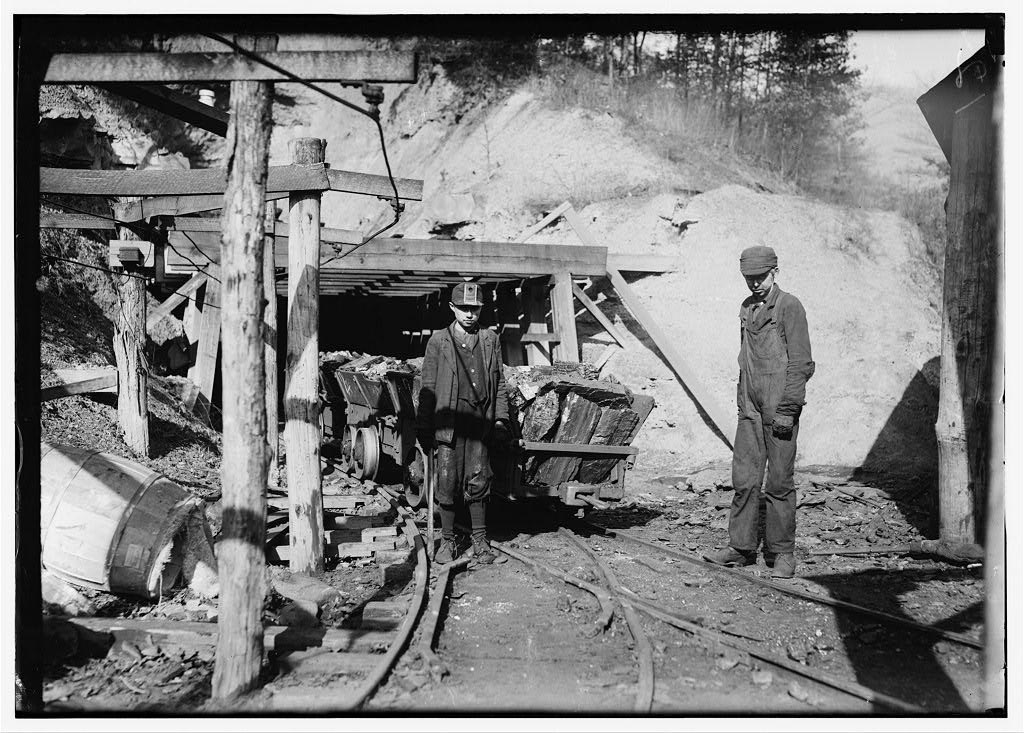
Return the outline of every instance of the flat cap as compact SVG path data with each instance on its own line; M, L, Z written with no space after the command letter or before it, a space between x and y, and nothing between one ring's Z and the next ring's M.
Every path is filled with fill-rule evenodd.
M472 282L463 282L455 285L452 291L451 301L454 305L483 306L483 294L481 284Z
M742 275L747 276L753 276L766 273L777 266L778 262L776 254L773 248L766 246L752 246L743 250L740 257L740 270Z

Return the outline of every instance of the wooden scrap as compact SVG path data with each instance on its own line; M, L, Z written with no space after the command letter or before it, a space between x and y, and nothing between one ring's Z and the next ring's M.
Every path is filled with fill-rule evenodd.
M363 607L361 629L367 629L389 631L398 627L403 621L408 610L408 604L391 601L370 601Z
M83 369L66 369L54 370L60 384L42 388L40 394L41 401L45 401L71 395L103 392L117 394L117 367L103 367Z

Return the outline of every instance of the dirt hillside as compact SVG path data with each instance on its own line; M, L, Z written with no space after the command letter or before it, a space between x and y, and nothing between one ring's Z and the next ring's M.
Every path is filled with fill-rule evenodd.
M612 116L579 109L555 109L528 83L490 102L474 107L438 66L413 86L388 86L384 115L395 175L425 180L425 202L410 205L397 231L420 238L444 224L459 237L505 242L563 200L571 201L610 251L680 256L681 271L638 279L634 286L719 402L731 411L735 396L738 307L746 292L736 266L741 249L754 243L774 246L780 255L780 286L799 296L807 308L817 372L809 386L799 459L801 464L919 474L934 471L935 451L933 433L937 378L939 281L925 263L926 252L916 227L893 213L832 206L798 195L768 174L743 165L726 151L680 150L666 158ZM638 326L610 292L609 308L640 343L612 359L609 369L631 387L653 393L659 404L640 437L650 467L684 469L729 459L729 452L702 422L691 402ZM278 128L272 154L285 162L288 139L302 133L328 138L327 159L333 166L375 172L384 170L372 125L342 108L299 94L286 119L304 124ZM391 215L385 203L332 193L325 200L323 219L330 225L365 229ZM534 242L579 242L562 223L540 233ZM599 328L585 328L584 357L596 355L604 342ZM598 281L590 292L608 288Z

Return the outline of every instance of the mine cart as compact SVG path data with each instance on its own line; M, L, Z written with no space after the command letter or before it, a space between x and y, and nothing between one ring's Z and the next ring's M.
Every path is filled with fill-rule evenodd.
M619 387L620 394L611 394L611 387L586 387L593 382L565 383L601 395L604 406L573 395L571 405L550 395L556 420L566 424L556 430L550 424L542 441L530 419L517 426L514 445L492 447L492 465L495 475L493 490L512 499L545 498L569 507L600 507L623 498L626 469L631 466L639 449L630 444L653 407L653 400L645 396L634 397ZM426 502L427 459L416 440L414 388L414 375L408 371L388 370L380 374L365 373L354 366L340 366L327 361L321 368L321 416L325 456L336 458L339 468L357 478L404 485L406 501L415 508Z
M413 399L413 374L404 371L389 370L379 377L327 362L320 369L321 395L321 422L326 454L337 458L340 469L360 479L376 480L404 472L407 466L414 464L416 455L415 410Z

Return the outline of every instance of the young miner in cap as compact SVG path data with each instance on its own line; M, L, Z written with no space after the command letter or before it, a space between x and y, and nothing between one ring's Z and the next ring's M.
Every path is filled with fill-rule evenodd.
M705 555L706 560L723 565L747 565L755 563L758 537L759 495L767 464L766 498L765 560L775 578L792 578L795 571L795 521L796 499L793 474L800 413L804 404L806 382L814 374L805 310L796 297L781 290L775 282L778 272L776 252L770 247L757 246L744 249L740 258L740 270L751 292L741 305L738 401L738 419L732 467L733 498L729 524L729 547Z
M476 563L492 563L497 557L487 541L485 516L493 474L490 464L488 445L507 443L510 439L507 393L502 371L500 343L494 331L479 328L479 318L483 302L481 285L475 283L459 283L453 289L449 305L456 319L448 328L435 332L428 341L422 368L422 380L417 417L417 435L425 452L436 446L435 473L436 477L435 494L441 513L442 539L434 559L438 564L452 562L458 554L454 527L456 499L461 496L467 506L472 524L472 550Z

